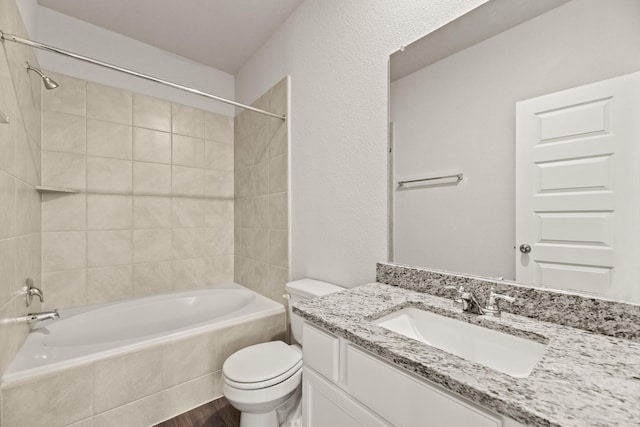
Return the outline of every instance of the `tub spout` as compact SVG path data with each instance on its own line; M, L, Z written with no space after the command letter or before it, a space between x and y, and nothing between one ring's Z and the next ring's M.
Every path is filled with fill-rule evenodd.
M49 320L55 320L60 318L57 308L55 310L43 312L35 313L30 313L26 315L24 319L28 324L32 324L40 321Z

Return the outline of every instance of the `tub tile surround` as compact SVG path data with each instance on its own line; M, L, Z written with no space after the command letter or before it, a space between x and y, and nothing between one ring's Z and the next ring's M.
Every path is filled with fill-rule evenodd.
M43 136L47 135L42 152L42 185L81 190L79 194L50 193L42 195L42 285L47 296L46 308L65 308L200 287L233 281L234 227L233 174L234 118L51 72L50 76L61 84L57 90L42 92Z
M502 311L535 319L567 326L614 337L627 339L640 342L640 305L613 301L549 289L529 287L511 282L487 279L479 277L393 264L379 263L376 267L376 281L383 283L447 298L452 298L452 291L443 288L444 285L461 286L475 295L479 301L486 301L492 288L498 293L509 295L517 298L514 303L502 302L501 307Z
M233 157L235 174L235 224L234 235L226 238L235 241L235 281L280 303L285 292L285 283L289 280L288 226L288 121L262 115L246 110L236 116L234 129L235 133L235 150ZM280 114L287 114L287 77L279 82L251 105L257 108L261 108ZM225 163L230 161L223 157L216 160ZM232 156L229 152L223 156ZM207 154L207 163L211 160Z
M27 277L33 278L35 285L40 287L41 261L39 254L41 250L39 195L35 188L40 183L41 109L41 80L35 73L27 73L25 62L29 62L32 66L39 67L35 52L31 48L10 43L0 43L0 109L9 119L9 124L0 124L0 367L0 372L4 372L24 341L28 333L27 324L16 322L16 318L24 315L30 310L40 310L40 305L36 298L30 309L26 307L22 289ZM27 37L27 33L14 0L0 0L0 27L22 37Z
M639 322L633 323L639 307L630 304L616 303L603 309L590 298L577 297L562 293L558 303L565 305L544 322L537 313L536 304L550 304L556 301L545 294L555 292L538 290L525 296L541 299L531 307L527 305L517 314L509 314L507 304L501 318L465 314L453 307L450 294L441 286L461 284L478 295L496 285L496 290L522 298L526 287L502 282L497 282L417 268L378 263L377 272L379 282L296 304L294 311L313 323L370 351L393 364L434 382L474 402L528 425L543 426L634 425L640 416L640 409L636 403L640 394L640 379L637 360L640 353ZM405 307L415 307L509 333L547 343L545 353L528 378L515 378L373 325L370 321ZM571 319L594 309L608 311L629 323L623 328L596 327L597 318L570 326L554 322L564 311ZM609 317L598 314L607 323Z
M224 360L232 353L246 346L266 341L284 339L285 329L285 316L284 312L257 319L251 320L182 338L141 350L133 351L58 371L52 374L45 374L2 386L2 427L29 427L113 426L144 427L158 423L218 398L222 395L222 382L221 371ZM25 400L38 411L24 411Z

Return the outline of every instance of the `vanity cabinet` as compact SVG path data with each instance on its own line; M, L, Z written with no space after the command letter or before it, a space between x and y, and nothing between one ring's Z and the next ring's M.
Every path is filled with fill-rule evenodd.
M360 426L384 426L407 427L426 426L469 427L519 427L524 425L481 407L430 382L394 366L344 339L337 337L306 322L303 329L304 339L303 410L305 427Z

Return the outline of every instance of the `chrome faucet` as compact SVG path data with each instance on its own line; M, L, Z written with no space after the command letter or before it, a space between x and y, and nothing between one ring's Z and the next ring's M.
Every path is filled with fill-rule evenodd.
M499 294L495 292L494 288L492 288L484 309L485 314L489 314L498 317L501 315L501 310L499 305L499 301L503 300L511 303L515 301L515 298L504 294Z
M41 303L44 302L43 294L41 289L35 287L33 280L30 278L26 278L25 295L25 303L28 308L31 304L34 296L38 297Z
M484 314L483 309L475 297L471 292L461 292L459 297L462 301L462 310L469 313L481 315Z
M463 286L456 287L454 286L444 286L445 289L452 290L456 291L456 295L453 299L454 306L459 307L465 312L468 312L476 314L483 314L482 309L480 305L474 295L470 292L466 292Z
M499 300L503 300L509 302L514 302L515 298L505 295L496 293L492 287L492 289L484 307L477 300L473 293L465 291L463 286L458 287L452 286L444 286L445 289L454 290L457 292L455 297L453 298L454 306L458 306L465 312L481 315L486 314L498 317L501 313L499 305Z
M36 313L29 313L23 318L28 324L32 324L40 321L49 320L55 320L60 318L60 316L57 309L54 310Z

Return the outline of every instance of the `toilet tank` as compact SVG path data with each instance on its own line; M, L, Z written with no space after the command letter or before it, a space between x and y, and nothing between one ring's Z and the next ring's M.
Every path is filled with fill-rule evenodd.
M295 303L305 299L314 298L343 290L344 288L329 283L311 279L302 279L286 283L286 290L290 297L288 306L292 335L294 341L302 345L302 329L303 319L292 312L292 308Z

